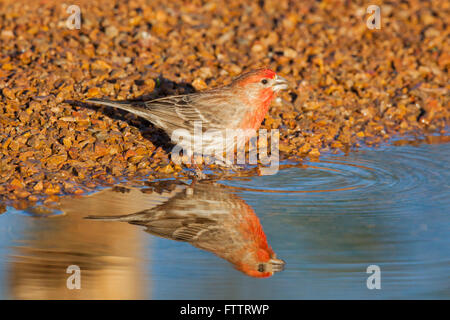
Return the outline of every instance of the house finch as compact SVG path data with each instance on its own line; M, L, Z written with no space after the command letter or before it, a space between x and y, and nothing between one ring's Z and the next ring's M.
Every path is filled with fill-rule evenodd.
M145 226L148 233L161 237L174 240L188 242L198 248L211 252L233 264L235 268L252 277L270 277L275 272L283 270L284 261L277 259L276 255L268 244L266 237L259 220L251 207L225 187L219 184L208 182L197 182L191 185L175 181L168 182L172 188L168 190L154 190L145 196L150 197L144 201L157 204L152 208L128 215L108 217L102 216L87 216L91 219L101 219L105 221L120 221L138 225ZM121 192L130 192L122 188L117 190ZM112 199L111 195L105 195ZM160 199L164 197L165 201Z
M216 132L210 138L202 141L203 154L210 154L212 149L216 151L218 147L226 145L225 151L235 146L234 139L231 144L225 139L225 130L251 130L255 131L259 128L272 101L280 90L288 88L287 81L270 69L259 69L241 75L235 79L228 85L200 92L185 95L171 96L144 102L118 101L111 101L100 99L88 99L87 102L104 105L128 111L150 121L156 126L164 130L175 144L179 143L185 151L191 147L190 137L194 137L194 122L200 122L204 131ZM184 129L190 136L184 143L174 139L173 133L178 129ZM246 143L250 136L241 137Z

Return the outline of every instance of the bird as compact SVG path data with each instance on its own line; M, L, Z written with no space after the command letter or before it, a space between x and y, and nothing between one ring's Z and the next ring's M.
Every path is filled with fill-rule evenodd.
M95 98L85 100L86 102L99 105L103 105L127 111L149 121L162 130L171 138L172 142L180 146L191 157L194 153L192 149L195 133L195 124L201 123L201 133L207 132L212 133L201 141L202 146L198 153L205 155L214 154L217 159L221 158L220 151L227 152L234 149L238 143L247 143L259 128L272 102L279 92L288 88L288 81L268 68L262 68L242 74L233 80L230 84L207 90L183 95L169 96L148 101L115 101ZM232 135L227 136L227 130L238 132L236 140ZM186 137L179 139L178 134L182 129ZM222 161L222 165L230 164L226 161ZM245 134L240 134L243 130Z
M196 247L213 253L233 264L236 269L251 277L266 278L284 269L285 262L278 258L268 243L259 219L252 208L243 199L239 197L228 188L216 182L204 180L189 184L182 181L171 180L149 183L150 191L141 189L145 194L147 203L156 203L151 208L142 210L136 213L116 216L86 216L86 218L95 220L124 222L145 227L145 231L153 235L173 240L187 242ZM107 191L129 194L127 187L121 187ZM111 199L116 197L107 192L104 197ZM163 188L159 187L161 183L165 184Z

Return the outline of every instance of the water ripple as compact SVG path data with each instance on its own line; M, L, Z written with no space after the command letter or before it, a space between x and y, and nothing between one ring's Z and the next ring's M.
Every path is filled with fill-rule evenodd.
M419 204L421 199L432 200L436 205L449 204L450 199L449 192L449 163L447 158L450 154L450 143L439 145L426 145L419 148L414 146L390 147L379 150L367 150L354 153L348 156L329 156L318 162L307 162L302 166L281 170L276 176L262 177L248 181L231 182L226 184L238 190L260 193L282 193L289 197L286 201L302 200L302 205L317 204L314 198L320 199L321 205L331 204L337 207L341 205L349 209L368 212L379 211L385 207L391 210L402 206L407 202ZM432 151L436 148L442 149L437 153ZM434 157L429 156L434 153Z

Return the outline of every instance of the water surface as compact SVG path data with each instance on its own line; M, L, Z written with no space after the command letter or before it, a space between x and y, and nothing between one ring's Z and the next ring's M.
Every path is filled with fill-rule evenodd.
M44 217L10 208L0 216L0 298L72 298L225 299L396 298L409 299L450 298L450 208L449 169L450 143L394 146L365 150L345 155L323 157L320 162L307 162L300 166L282 169L277 175L219 181L219 187L162 186L160 190L122 190L63 201L60 210ZM234 268L241 260L233 258L245 255L252 249L236 250L234 257L223 254L223 249L217 243L205 248L205 242L196 244L189 233L180 233L177 239L161 237L167 229L167 219L154 220L154 208L164 208L160 212L188 216L202 230L208 227L227 231L221 233L224 248L231 241L252 232L261 226L276 258L286 261L285 269L265 278L256 278ZM68 290L66 286L66 267L76 264L82 269L82 290ZM378 265L381 270L381 290L369 290L366 285L368 265ZM147 209L144 215L119 221L103 221L84 219L88 215L114 216L133 214ZM212 214L234 212L236 219L223 219ZM242 222L259 216L259 221L248 227ZM256 247L265 245L251 241Z

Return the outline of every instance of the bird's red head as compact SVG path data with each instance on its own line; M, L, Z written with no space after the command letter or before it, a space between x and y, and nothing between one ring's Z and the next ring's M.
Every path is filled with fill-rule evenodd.
M245 87L252 84L260 84L258 83L267 84L270 80L274 80L277 76L275 72L270 69L264 68L260 69L259 69L245 73L241 75L237 78L235 80L240 87ZM267 83L263 83L262 80L266 79ZM270 86L262 86L262 88L267 88Z
M282 271L284 267L284 261L276 258L276 254L268 244L267 239L259 220L252 208L244 203L245 210L240 212L246 214L242 216L238 229L236 229L242 237L242 246L236 251L231 262L234 264L237 269L252 277L265 278L272 276L275 272Z
M231 86L236 92L236 95L247 108L248 112L242 123L242 127L246 129L258 129L272 101L280 90L288 89L288 84L286 80L270 69L264 68L243 74L234 80Z
M242 263L236 265L237 269L252 277L263 278L271 277L275 272L283 271L285 263L283 260L277 259L275 254L269 246L268 250L261 249L251 252L247 252L247 256L240 262Z

